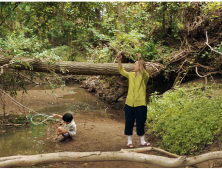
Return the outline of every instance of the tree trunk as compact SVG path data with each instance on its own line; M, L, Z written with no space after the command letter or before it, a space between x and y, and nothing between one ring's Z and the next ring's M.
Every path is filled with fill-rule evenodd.
M163 7L164 5L163 9L162 18L163 16L162 30L165 31L166 25L166 15L167 7L167 3L165 2L163 2Z
M48 61L40 59L29 59L26 58L21 60L24 61L28 63L33 67L31 71L40 72L49 72L53 70L57 73L66 74L89 75L119 75L118 67L118 63L96 63L80 62L66 61L62 61L54 62L49 64ZM1 66L6 65L4 66L8 65L14 68L22 70L30 70L30 68L26 67L23 65L19 63L9 64L13 61L11 57L6 57L2 55L0 55L0 64ZM159 64L154 67L152 63L147 62L146 64L152 66L148 66L146 70L151 76L159 71L159 70L163 66ZM125 70L128 71L133 71L133 64L122 64ZM19 67L17 66L15 65L20 65Z
M100 9L96 8L95 7L96 20L97 24L95 25L97 25L97 29L100 30L101 26L100 24L101 18Z
M121 26L117 27L118 31L117 34L118 34L123 31L126 31L125 28L126 30L125 25L125 17L124 19L125 15L122 13L126 11L126 8L124 4L126 4L126 2L118 2L118 23L122 24L121 25ZM124 29L125 30L121 30L121 27L122 25Z
M150 147L143 147L145 148L129 149L122 149L121 151L107 152L66 152L50 153L35 155L24 155L4 157L0 158L0 168L17 167L28 167L33 166L38 164L42 164L58 162L83 162L90 161L88 162L95 161L129 161L154 164L162 167L166 167L170 168L177 167L182 167L194 165L208 160L217 159L222 159L222 151L212 152L188 158L184 156L175 155L165 151L158 148ZM170 158L162 156L153 155L138 153L141 152L146 152L155 150L169 155L177 158Z

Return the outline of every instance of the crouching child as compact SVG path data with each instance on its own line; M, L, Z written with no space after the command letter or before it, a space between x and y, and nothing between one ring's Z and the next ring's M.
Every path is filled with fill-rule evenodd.
M52 114L53 117L55 117L59 118L63 120L65 124L64 127L58 127L58 132L57 134L58 136L62 134L63 137L64 138L59 141L64 141L68 139L69 141L72 140L73 136L77 135L76 134L76 125L73 118L72 114L68 113L67 113L64 115Z

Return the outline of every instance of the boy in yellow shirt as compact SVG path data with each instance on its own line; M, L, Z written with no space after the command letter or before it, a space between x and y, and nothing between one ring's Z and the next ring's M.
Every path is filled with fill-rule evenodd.
M122 55L118 53L117 57L118 63L118 69L121 75L126 77L129 81L129 84L127 97L125 103L125 130L124 134L129 136L128 137L128 141L127 146L131 148L134 147L132 143L133 126L136 119L136 123L137 135L140 136L142 146L148 146L151 144L146 142L145 143L145 138L144 133L145 135L144 126L147 118L147 114L146 93L146 86L149 79L149 74L146 72L145 67L145 63L141 58L141 54L138 54L138 61L136 61L133 67L134 71L135 72L128 72L124 70L121 63Z

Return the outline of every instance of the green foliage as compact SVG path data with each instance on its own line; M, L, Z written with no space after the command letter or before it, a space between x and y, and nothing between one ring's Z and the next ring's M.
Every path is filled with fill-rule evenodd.
M112 47L102 44L103 40L109 41L116 49L124 52L131 60L135 60L138 52L141 52L144 59L151 60L159 59L160 53L159 49L162 39L157 40L156 36L152 36L152 32L156 29L163 27L163 18L165 18L165 23L164 27L173 29L175 39L179 37L178 30L183 28L183 23L181 19L183 10L191 3L166 2L86 2L23 2L19 3L11 2L1 2L0 7L2 10L2 16L1 20L7 20L1 28L3 39L10 44L5 43L11 54L15 56L22 56L41 57L50 56L64 58L63 60L82 61L89 59L98 62L112 62L115 57ZM69 46L65 49L68 54L66 56L59 52L59 56L48 49L54 49L58 46Z
M222 53L222 41L220 45L219 43L214 49L217 51Z
M202 54L200 54L202 55L199 57L204 58L206 57L211 58L211 52L206 51Z
M30 38L26 38L23 32L19 33L14 32L10 35L6 36L6 38L0 38L0 48L5 51L8 55L14 56L13 60L17 63L12 65L12 67L19 67L19 63L23 64L26 67L32 69L29 65L30 64L20 59L20 57L37 58L41 58L46 59L49 65L53 62L61 60L61 58L66 59L71 55L70 48L67 46L60 46L55 48L47 49L46 50L47 45L45 44L49 43L46 41L42 43L37 39L37 35ZM16 96L17 94L17 90L24 90L25 93L26 91L26 86L29 84L25 80L24 76L21 75L21 73L15 70L11 69L5 69L4 67L4 72L0 77L0 84L1 88L5 91L9 91L11 96ZM57 81L56 83L49 80L46 81L46 85L47 83L51 89L54 89L60 87L64 88L64 86L65 82L61 80L61 79L58 75L54 74L55 77L57 77ZM40 73L38 77L43 80L44 75ZM33 79L33 74L29 72L25 73L31 75L31 82ZM52 72L53 74L53 69Z
M109 63L113 61L115 57L110 47L106 47L104 48L88 49L88 54L87 52L88 58L87 56L88 60L86 60L90 62L101 63Z
M196 151L200 150L201 147L211 144L215 138L214 134L216 134L221 131L222 117L221 108L222 110L221 96L208 99L208 95L211 95L211 88L204 87L205 91L202 91L203 88L199 88L188 91L183 88L177 89L171 92L166 93L160 98L155 94L150 97L150 101L148 107L148 114L147 125L152 128L152 129L156 135L162 138L162 141L159 143L162 148L174 153L182 155L192 153Z
M214 15L215 13L216 12L221 9L222 3L220 2L209 2L204 5L204 10L203 8L205 15L208 15L209 13L212 14L212 19L219 17L220 16Z
M125 57L133 61L137 59L137 54L142 53L143 60L155 61L160 60L167 61L167 57L174 49L165 45L170 43L166 43L168 34L167 29L171 29L172 39L180 39L179 31L184 28L184 21L186 20L187 8L192 7L196 10L196 6L203 6L209 11L214 11L221 4L216 2L208 3L202 2L198 3L186 2L0 2L0 21L2 25L0 25L0 49L7 55L15 56L15 61L21 62L18 58L22 57L35 58L43 58L47 60L49 64L59 60L102 62L114 62L116 57L116 52L123 52ZM212 12L212 16L217 17L217 14ZM202 9L199 7L197 13Z
M30 57L30 58L35 55L34 54L39 52L47 42L44 44L40 43L36 36L34 36L30 38L26 38L23 32L21 33L16 33L15 31L10 35L9 35L4 38L0 38L0 46L3 50L7 52L8 55L11 55L17 57Z
M4 69L4 71L2 75L1 73L0 80L0 88L4 90L5 91L9 91L11 96L16 96L18 90L23 90L23 92L26 92L26 90L28 83L26 82L24 77L17 71L13 69Z
M152 38L151 37L149 42L145 42L141 49L141 53L144 57L145 55L146 60L152 60L150 61L154 60L158 60L159 57L160 59L160 55L158 53L158 48L161 44L156 43L158 44L156 44L154 43Z
M38 40L37 36L33 36L30 38L25 37L25 33L16 33L15 31L10 35L9 35L4 38L0 38L0 48L4 50L7 54L15 57L15 58L19 57L36 58L43 58L48 60L49 61L57 61L62 59L67 60L72 55L71 50L69 46L59 46L54 48L48 49L47 50L48 44L48 42L46 38L44 42L42 42Z
M65 46L58 46L54 48L50 48L52 49L48 50L49 52L48 56L52 56L51 57L54 61L63 60L69 60L69 59L72 54L72 50L69 46L63 45Z
M126 56L130 58L130 59L135 60L137 55L136 53L140 51L141 51L141 41L144 37L144 35L137 32L137 31L134 30L128 33L121 33L117 35L116 39L110 41L111 46L116 47L114 48L118 49L124 53L128 55Z
M77 34L76 40L74 40L72 41L73 51L72 56L69 57L69 60L76 61L82 61L97 62L104 63L111 62L113 61L115 57L112 51L111 47L105 46L104 48L102 45L101 41L107 41L108 43L109 37L103 34L99 33L96 29L92 28L85 28L81 31L82 33Z
M14 123L19 124L23 124L27 123L27 119L26 116L20 116L16 118L15 119Z

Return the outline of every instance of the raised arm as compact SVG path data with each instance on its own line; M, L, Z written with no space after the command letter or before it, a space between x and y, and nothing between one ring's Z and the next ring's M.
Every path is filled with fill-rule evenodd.
M122 56L120 52L118 55L117 53L118 66L118 68L121 68L122 66L121 62L122 58Z
M126 77L129 78L129 73L126 71L124 69L121 63L122 56L120 52L119 54L117 54L118 65L118 69L121 75Z
M56 114L52 114L53 117L56 117L62 119L63 116L61 115Z

